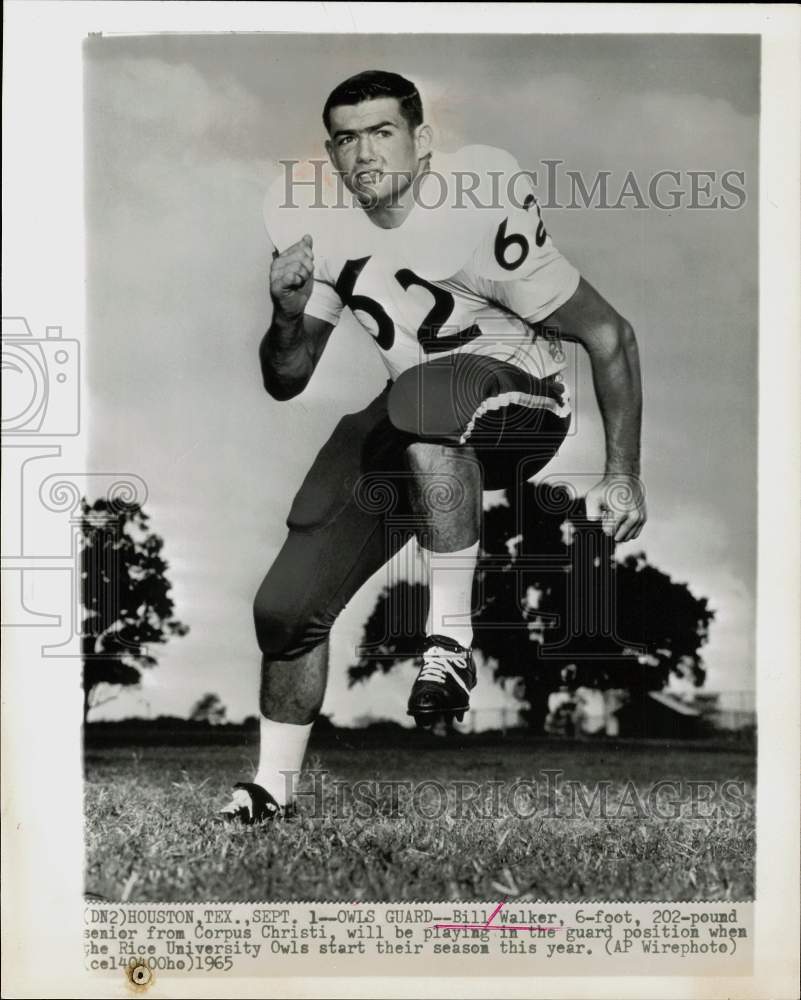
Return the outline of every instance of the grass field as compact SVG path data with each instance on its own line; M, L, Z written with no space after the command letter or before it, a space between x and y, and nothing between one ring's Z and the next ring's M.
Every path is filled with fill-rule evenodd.
M226 802L232 781L251 777L254 746L114 748L87 750L85 797L87 863L86 890L93 898L133 901L439 900L494 901L504 897L533 900L741 900L754 898L754 764L752 752L582 744L500 744L496 746L383 748L311 747L310 764L327 771L329 779L431 780L443 783L448 793L447 808L427 805L428 819L403 796L395 809L381 799L368 816L340 805L328 786L319 810L309 798L294 821L249 828L221 826L213 812ZM535 778L545 790L544 769L563 771L557 793L515 807L501 793L494 814L488 816L489 782L513 782L521 776ZM681 782L681 816L666 819L642 809L655 782L667 779ZM567 796L564 783L573 780L591 796L594 782L606 782L607 816L575 810L576 785ZM720 808L726 793L689 790L686 781L740 781L745 793L734 810ZM480 796L458 811L459 780L480 783ZM708 818L692 817L691 800L697 794L696 812Z

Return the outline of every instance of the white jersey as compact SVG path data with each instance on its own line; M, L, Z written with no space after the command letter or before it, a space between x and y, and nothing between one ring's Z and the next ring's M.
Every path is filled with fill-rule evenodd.
M276 181L265 199L265 219L272 244L283 251L307 232L313 236L315 265L314 286L306 313L335 325L347 306L372 336L393 379L406 370L435 356L458 352L479 353L510 362L540 378L561 371L566 364L564 351L556 338L535 338L530 324L542 321L572 296L579 282L579 273L558 251L546 232L530 180L509 154L491 147L472 146L451 155L436 154L418 188L414 206L399 228L383 229L375 225L361 208L329 196L326 208L309 204L316 195L310 188L295 189L291 207L286 204L286 179ZM305 193L305 207L297 206Z

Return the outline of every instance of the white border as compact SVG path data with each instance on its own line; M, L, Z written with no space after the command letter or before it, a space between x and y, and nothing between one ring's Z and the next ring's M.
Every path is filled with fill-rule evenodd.
M749 980L638 979L442 980L224 980L227 996L341 996L416 995L592 997L793 997L797 996L799 745L799 504L800 255L799 208L801 131L799 127L801 13L792 5L468 4L455 9L450 4L92 3L10 0L5 7L4 86L4 314L25 314L39 331L48 323L60 323L69 337L83 330L82 180L81 41L90 32L115 33L257 31L375 32L546 33L761 33L763 50L760 204L760 331L758 637L759 785L755 975ZM4 996L125 995L124 985L85 975L80 961L81 865L78 693L72 676L39 676L20 642L12 636L5 649L3 724L4 853ZM218 996L223 980L170 980L170 996ZM167 995L158 983L152 996Z

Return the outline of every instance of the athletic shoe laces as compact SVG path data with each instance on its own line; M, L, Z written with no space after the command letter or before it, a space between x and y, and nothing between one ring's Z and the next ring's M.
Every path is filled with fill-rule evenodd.
M465 665L460 663L458 658L454 658L453 654L439 647L432 647L423 653L423 665L418 676L419 681L430 681L441 684L445 683L449 669L463 669Z

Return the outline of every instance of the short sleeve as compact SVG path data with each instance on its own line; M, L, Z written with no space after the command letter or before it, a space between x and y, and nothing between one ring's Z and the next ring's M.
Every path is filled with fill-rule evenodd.
M567 301L578 288L580 273L556 248L546 230L539 204L534 194L529 178L520 172L514 190L510 190L504 210L485 233L467 269L477 291L488 300L496 302L519 317L532 323L541 321Z
M318 269L315 267L315 276L313 290L305 309L305 313L336 326L340 318L343 308L343 302L331 283L318 276Z

